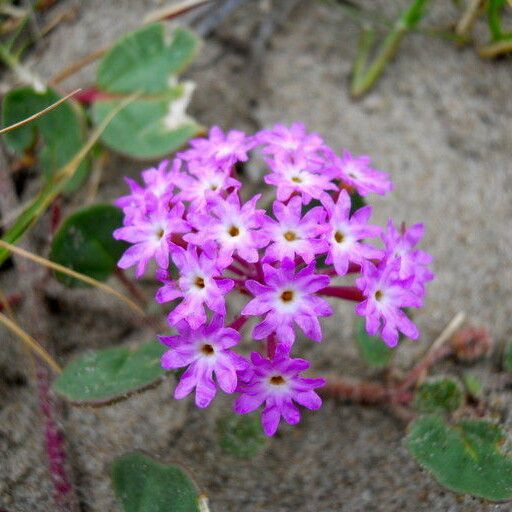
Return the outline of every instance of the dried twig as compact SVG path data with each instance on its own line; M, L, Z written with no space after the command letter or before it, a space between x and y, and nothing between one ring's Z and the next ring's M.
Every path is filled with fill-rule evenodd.
M0 130L0 136L6 133L16 129L37 119L45 115L56 108L82 90L77 88L76 90L67 95L51 105L27 118L21 121L4 128Z
M51 367L54 372L59 373L63 370L61 368L58 364L48 352L31 336L27 333L15 322L2 313L0 313L0 323L4 325L7 329L17 336L21 340L39 357Z
M104 283L49 260L1 240L0 241L0 246L9 251L47 268L60 272L97 288L116 297L130 307L130 309L142 317L145 317L145 312L133 301L117 290Z

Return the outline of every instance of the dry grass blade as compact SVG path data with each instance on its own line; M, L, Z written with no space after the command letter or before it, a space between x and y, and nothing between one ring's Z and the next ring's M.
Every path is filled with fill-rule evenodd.
M99 289L114 296L123 302L135 312L142 317L145 318L145 312L133 301L117 290L97 280L39 256L4 241L0 239L0 247L2 247L8 251L30 260L45 267L62 273Z
M100 49L94 51L75 61L60 71L52 77L49 83L52 86L58 85L60 83L79 71L84 67L92 63L99 58L101 58L111 47L111 45L108 45Z
M36 340L27 333L15 322L2 313L0 313L0 323L4 325L9 330L19 338L57 373L61 373L62 369L58 364L43 347L40 346Z
M484 58L494 58L512 52L512 40L502 40L488 45L482 46L477 49L479 55Z
M76 90L44 109L37 113L19 122L9 126L0 130L0 135L7 133L35 120L45 115L56 108L82 90L77 88Z
M186 13L194 9L210 3L213 0L184 0L172 5L155 10L149 13L144 19L143 23L146 24L171 19Z
M115 116L129 104L142 95L138 92L126 97L115 109L114 107L104 119L101 124L97 126L90 136L87 142L75 156L72 160L65 165L60 171L55 174L53 181L57 183L71 176L85 156L92 148L106 128Z

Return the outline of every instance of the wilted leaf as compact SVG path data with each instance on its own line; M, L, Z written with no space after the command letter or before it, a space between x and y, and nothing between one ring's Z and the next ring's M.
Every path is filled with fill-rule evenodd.
M383 367L387 365L391 359L394 353L392 349L386 345L380 337L371 336L366 333L364 318L357 318L356 323L356 339L360 355L367 364L374 367Z
M165 372L160 366L160 359L166 348L155 341L144 344L134 349L126 347L117 347L94 351L89 351L66 366L54 383L54 389L57 393L73 403L83 405L104 405L127 397L136 392L151 386L163 376Z
M4 135L4 139L9 148L21 156L28 150L34 146L39 136L42 140L42 146L39 152L39 158L42 171L46 179L50 179L56 172L73 158L81 149L85 140L85 134L83 122L83 115L78 105L64 103L43 116ZM9 91L4 97L2 107L2 125L5 127L25 119L58 101L62 97L52 89L48 89L43 93L37 92L29 86ZM89 163L85 159L78 167L74 175L65 188L67 192L75 190L83 181L89 168Z
M428 416L417 419L413 422L406 440L407 447L419 464L431 471L440 484L455 492L465 493L495 501L512 500L512 459L504 447L507 436L501 427L483 420L464 420L450 426L437 416Z
M123 154L140 159L155 159L165 156L181 147L192 137L196 135L201 131L201 127L190 117L186 113L193 87L190 82L174 87L167 92L154 97L142 98L133 102L116 116L102 135L102 141L111 148ZM96 102L93 106L93 117L96 124L100 123L108 113L121 100L105 100Z
M262 431L258 416L254 414L241 415L235 414L229 414L219 420L218 427L219 439L219 443L222 449L234 456L241 458L250 458L256 455L264 446L267 440Z
M77 211L65 220L53 238L50 255L50 259L55 262L101 281L107 279L115 269L117 262L127 247L126 243L115 240L112 235L113 231L122 225L122 213L120 209L110 205L93 205ZM56 273L57 278L66 285L84 285L73 278L60 273Z
M200 496L196 487L187 474L178 466L162 464L138 452L132 452L124 455L114 460L112 467L112 481L117 498L122 504L124 512L200 512L199 505Z
M157 93L167 91L173 81L173 77L185 69L195 57L199 44L198 38L191 32L183 28L177 28L170 34L165 34L165 26L159 22L142 28L123 36L103 58L98 68L97 79L97 86L102 90L114 93L127 93L139 91L146 93Z

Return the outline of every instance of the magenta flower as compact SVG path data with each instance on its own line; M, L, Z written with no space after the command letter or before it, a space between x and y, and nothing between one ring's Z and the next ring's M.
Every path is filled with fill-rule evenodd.
M241 394L234 403L234 411L240 414L248 414L264 404L264 409L261 416L262 427L267 436L275 435L282 417L289 424L297 424L300 420L300 412L295 403L303 406L311 410L318 410L323 402L314 389L325 385L325 380L321 378L305 378L298 375L309 368L309 362L303 359L295 359L289 358L285 351L279 350L273 360L263 358L259 353L252 353L251 357L252 367L246 373L247 381L239 384L238 390Z
M263 153L276 155L282 153L294 153L299 150L305 153L312 154L325 148L322 138L317 133L308 133L303 123L293 123L289 128L281 124L276 124L273 128L259 131L254 137L258 144L264 145L262 149Z
M189 230L189 224L183 219L184 209L183 203L178 203L169 211L157 210L142 217L133 219L133 224L117 229L113 232L113 237L118 240L123 240L132 244L124 253L118 263L119 267L123 269L136 265L136 276L141 277L144 272L149 261L154 258L158 266L165 269L169 264L169 241L172 233L182 233Z
M393 186L389 178L389 174L374 169L370 167L371 158L367 156L352 156L348 151L344 150L341 158L331 153L333 177L340 179L343 183L356 189L361 196L365 196L370 193L374 193L384 195L392 190Z
M133 224L134 220L142 218L150 212L160 209L165 210L170 208L170 203L173 199L173 193L175 189L176 178L180 175L181 160L175 159L170 170L168 160L164 160L155 168L146 169L142 173L144 186L129 178L124 178L130 188L131 194L118 198L115 202L116 206L122 208L125 214L125 225Z
M301 196L304 204L308 204L313 199L322 199L328 190L336 190L337 188L335 184L331 182L329 177L324 174L317 174L323 169L319 165L311 163L303 153L296 153L292 159L290 156L280 154L276 155L275 159L267 159L266 161L273 173L264 176L264 181L268 184L276 186L276 190L277 199L282 202L286 201L295 193Z
M407 279L414 275L414 279L411 288L418 296L423 296L425 292L425 284L433 279L434 275L428 266L433 260L432 256L428 253L414 248L424 236L424 224L416 224L407 229L404 226L402 230L398 232L391 219L388 221L387 230L381 235L387 251L393 258L399 258L400 264L397 276L401 279Z
M238 162L244 162L248 160L248 153L254 146L254 142L242 131L232 130L224 134L219 127L215 126L210 129L208 138L197 138L190 141L191 148L177 155L184 160L189 161L197 161L203 163L211 163L229 172L232 166Z
M195 402L198 407L203 408L207 407L215 397L217 389L213 378L214 374L219 387L226 393L233 393L237 386L237 372L247 369L249 365L245 359L229 349L237 345L240 340L240 334L233 329L224 327L224 317L216 314L208 325L204 325L196 329L191 329L185 321L177 323L178 336L159 336L160 341L171 348L161 357L161 366L166 369L176 369L186 367L186 371L180 376L180 381L175 390L174 397L180 399L186 397L196 388Z
M366 259L381 259L384 252L360 241L364 239L378 237L381 233L381 227L367 224L373 210L369 205L358 209L350 218L351 200L346 190L342 190L336 203L329 196L325 197L323 203L329 215L328 228L325 237L329 245L328 255L326 259L327 264L333 264L338 275L342 276L347 273L350 262L361 265Z
M326 216L325 209L320 206L312 208L302 218L302 199L296 196L290 199L287 205L276 200L273 204L273 212L276 220L266 217L262 229L270 240L271 244L267 247L263 261L268 262L281 261L286 258L294 261L299 255L307 265L312 262L316 255L326 252L328 245L324 240L319 239L320 235L324 234L327 228L324 224Z
M266 314L265 319L255 326L252 334L255 339L262 339L276 332L277 340L289 349L295 341L294 322L298 325L305 335L318 343L322 338L321 328L317 317L331 316L332 312L330 305L314 293L326 287L330 280L328 276L314 274L315 264L313 262L295 274L295 263L288 259L284 259L280 268L275 268L267 264L263 264L264 284L251 280L246 281L246 287L255 296L243 309L241 314L245 316L260 315Z
M356 280L357 287L361 290L366 299L356 305L355 311L358 315L366 317L366 331L373 336L379 334L390 347L396 346L399 340L399 331L411 339L417 339L419 335L417 327L406 315L402 308L413 307L417 308L422 306L422 301L410 288L414 277L404 280L400 280L397 275L400 268L400 259L385 258L376 266L367 260L363 265L363 275Z
M227 175L224 171L219 169L215 164L210 163L198 164L189 164L190 175L182 173L176 180L176 184L180 191L176 194L177 199L189 203L192 210L204 209L208 201L233 190L237 190L241 187L241 183L235 179Z
M187 234L184 238L187 242L192 243L202 248L211 257L215 257L212 252L217 253L218 265L224 268L231 264L234 252L248 262L253 263L257 262L259 258L258 249L267 245L268 240L260 230L264 216L264 210L256 210L256 203L261 196L259 193L241 207L237 191L233 192L225 199L218 197L212 200L208 204L207 212L189 215L190 224L198 231Z
M186 320L192 329L197 329L206 322L206 315L204 305L214 312L222 316L226 315L225 302L225 295L234 287L234 282L230 279L222 279L215 260L209 258L202 252L198 257L197 248L189 245L186 250L174 244L170 244L172 259L179 271L179 279L175 280L169 277L166 272L160 272L156 275L165 284L157 291L156 298L157 302L162 303L173 301L180 297L184 299L168 314L168 321L170 325L175 326L182 320Z

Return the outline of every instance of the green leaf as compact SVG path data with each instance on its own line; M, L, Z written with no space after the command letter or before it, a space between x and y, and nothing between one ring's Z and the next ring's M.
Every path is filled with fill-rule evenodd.
M169 89L169 85L175 75L183 71L196 55L199 44L198 38L191 31L181 28L176 28L169 36L165 32L165 26L160 23L146 26L136 31L123 36L103 58L98 67L97 80L97 86L102 90L115 93L129 93L139 91L149 93L163 92Z
M54 390L60 395L69 401L78 405L104 405L127 398L134 393L150 387L156 383L165 373L160 364L160 359L166 348L153 340L136 348L117 347L88 352L76 359L66 366L53 385Z
M255 456L264 446L267 440L263 433L257 414L237 415L239 414L229 414L219 420L218 425L219 443L222 449L238 458L250 458Z
M413 422L406 440L407 447L419 464L431 471L438 482L452 491L470 494L494 501L512 500L512 459L504 449L504 444L508 437L501 427L483 420L463 420L452 426L447 424L439 416L428 416L417 419Z
M414 407L419 411L424 413L451 412L456 410L462 405L463 399L463 392L458 382L453 379L447 378L442 378L438 379L434 379L424 382L418 389L414 398Z
M80 209L65 220L53 238L50 254L50 259L55 262L101 281L106 280L113 272L119 259L128 246L126 243L115 240L112 234L116 228L121 227L123 214L120 209L110 205L99 204ZM69 286L84 285L82 282L61 273L56 272L56 276L60 281Z
M198 490L190 478L180 467L173 465L164 465L138 452L133 452L121 456L114 460L111 473L113 485L117 498L122 504L124 512L200 512L199 501L205 501L204 497L199 496Z
M183 146L189 139L201 132L201 127L184 112L190 100L193 87L190 82L170 89L167 93L148 98L142 98L133 102L120 112L111 122L102 135L102 141L112 149L131 157L141 159L154 159L163 157ZM96 124L100 123L110 111L120 100L97 101L93 106L93 117Z
M9 148L21 156L37 142L38 137L42 139L43 143L38 155L43 175L48 180L80 151L85 141L85 131L82 111L79 106L65 102L45 115L4 135L4 140ZM8 126L25 119L58 101L62 97L51 88L41 93L29 87L23 87L11 91L4 96L2 107L2 126ZM76 190L84 180L89 168L88 160L84 160L77 168L73 176L64 189L65 193Z
M352 215L359 209L367 205L366 201L358 192L354 191L350 194L351 202L351 206L350 215Z
M465 373L463 376L463 382L467 392L470 396L474 398L479 398L482 394L483 383L479 379L473 375L469 373Z
M361 358L369 365L375 367L383 367L387 365L391 359L394 353L393 349L387 346L380 337L367 335L364 319L360 318L357 318L356 323L356 340Z

